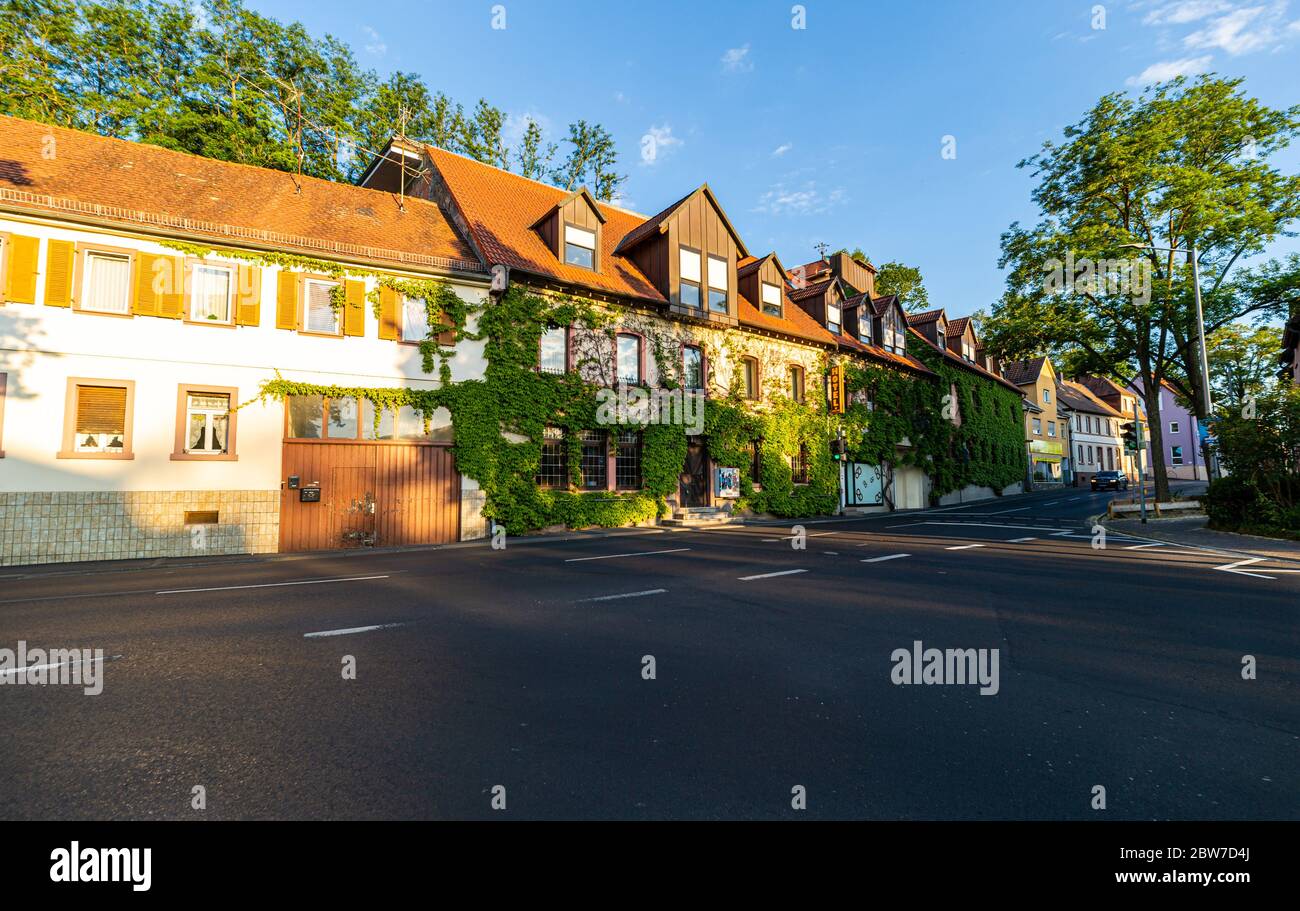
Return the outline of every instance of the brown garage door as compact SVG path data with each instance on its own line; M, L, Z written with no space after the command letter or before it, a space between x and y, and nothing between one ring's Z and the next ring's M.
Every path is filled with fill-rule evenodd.
M431 445L321 441L283 442L282 472L284 481L280 517L280 548L281 552L411 544L447 543L459 539L459 481L449 447ZM302 502L300 490L287 487L290 476L298 476L300 487L320 486L319 502Z

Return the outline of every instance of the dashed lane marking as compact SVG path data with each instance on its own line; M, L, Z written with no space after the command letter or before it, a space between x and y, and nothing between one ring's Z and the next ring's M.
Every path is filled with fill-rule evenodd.
M623 557L627 557L673 553L687 551L691 550L691 548L676 548L656 551L594 556L579 558L567 558L563 562L579 562L608 559Z
M986 545L977 543L975 544L970 544L945 547L945 549L951 551L958 551L984 547Z
M287 582L252 584L228 586L156 591L157 595L247 589L331 583L372 580L389 578L388 574L367 576L318 579Z
M794 569L792 570L782 571L739 577L739 581L750 581L776 577L804 573L808 571L805 569Z
M304 634L304 638L320 638L347 635L360 633L403 626L405 624L398 622L393 623L381 624L314 632Z
M872 558L864 559L860 562L869 563L874 563L888 561L907 557L911 555L904 552Z
M596 602L641 597L664 593L668 590L661 588L636 592L616 594L581 599L576 603L591 602Z

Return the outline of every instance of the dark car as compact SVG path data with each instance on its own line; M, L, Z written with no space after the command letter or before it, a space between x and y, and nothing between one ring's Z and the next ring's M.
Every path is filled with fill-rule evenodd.
M1108 489L1127 490L1129 485L1128 478L1119 471L1100 471L1091 478L1091 489L1094 491Z

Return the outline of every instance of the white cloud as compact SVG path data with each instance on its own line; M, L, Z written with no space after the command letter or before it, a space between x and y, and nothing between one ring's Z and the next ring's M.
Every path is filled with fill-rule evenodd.
M365 33L368 40L364 46L365 52L378 56L384 56L387 51L387 45L375 29L369 26L363 26L362 30Z
M1126 81L1129 86L1141 86L1153 83L1166 81L1181 76L1188 76L1205 72L1213 58L1210 54L1205 56L1158 62L1149 66L1136 76L1129 77Z
M781 157L793 148L793 144L788 142L780 145L770 153L775 157Z
M1205 27L1184 37L1184 46L1197 49L1221 49L1234 56L1268 47L1277 43L1278 35L1272 21L1277 17L1277 8L1267 12L1264 6L1237 9L1213 20Z
M728 49L721 58L721 62L725 71L730 72L745 72L753 69L753 62L749 59L750 45L747 43L740 47Z
M683 144L683 140L673 135L671 125L666 123L659 126L651 125L641 139L640 144L640 156L641 164L647 166L653 166L659 163L670 152Z
M1167 3L1147 14L1143 21L1146 25L1177 25L1197 21L1211 15L1232 9L1232 5L1224 0L1178 0L1178 2Z
M752 212L774 216L783 214L806 215L816 215L823 214L848 201L843 187L838 187L826 192L818 189L815 181L809 181L797 188L790 188L780 182L775 184L761 195Z

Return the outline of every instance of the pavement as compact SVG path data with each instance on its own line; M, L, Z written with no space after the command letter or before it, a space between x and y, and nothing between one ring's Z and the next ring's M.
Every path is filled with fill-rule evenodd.
M1151 518L1144 524L1138 519L1106 520L1107 528L1186 546L1213 549L1263 560L1276 560L1300 563L1300 542L1207 529L1208 517L1203 515Z
M1300 817L1300 631L1294 621L1300 574L1291 564L1263 560L1244 567L1222 553L1110 530L1100 548L1088 520L1105 510L1109 494L1067 489L918 512L776 524L510 539L503 550L474 546L0 572L0 646L103 648L102 694L69 685L0 685L0 819L1295 819ZM995 685L898 683L909 662L894 653L922 648L997 650ZM1097 785L1106 788L1107 809L1091 808ZM794 788L805 789L807 810L791 808ZM194 787L204 788L205 809L193 808ZM1254 679L1242 679L1243 660L1258 668Z

